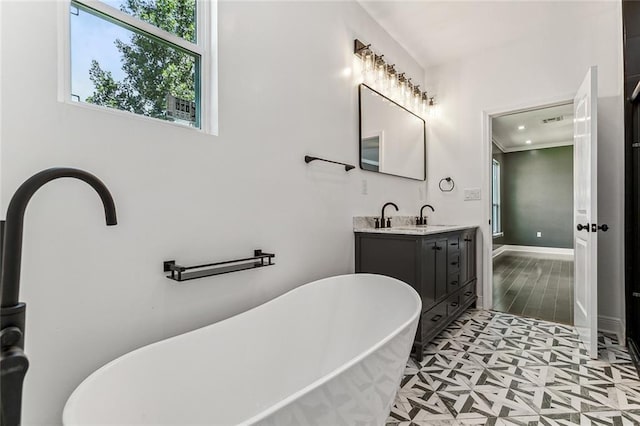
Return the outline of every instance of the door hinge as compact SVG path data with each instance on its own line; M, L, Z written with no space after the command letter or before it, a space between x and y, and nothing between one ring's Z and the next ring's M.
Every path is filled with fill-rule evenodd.
M635 297L640 297L640 292L632 292L632 296Z

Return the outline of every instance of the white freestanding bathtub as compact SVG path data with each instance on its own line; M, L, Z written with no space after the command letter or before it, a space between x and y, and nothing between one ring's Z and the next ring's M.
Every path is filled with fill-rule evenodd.
M149 345L124 355L99 369L82 382L67 401L63 415L64 425L236 425L383 425L393 403L413 341L421 308L420 297L409 285L392 278L368 273L332 277L306 284L251 310L212 325Z

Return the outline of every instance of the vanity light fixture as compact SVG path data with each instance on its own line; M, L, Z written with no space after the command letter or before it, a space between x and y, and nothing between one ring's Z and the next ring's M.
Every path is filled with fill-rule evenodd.
M363 76L365 80L371 80L373 76L374 69L375 63L375 55L371 49L370 50L370 45L363 45L360 50L359 56L360 56L362 63L362 68Z
M389 93L395 93L395 92L398 88L398 74L396 70L395 69L395 64L392 64L387 67L388 82L387 87Z
M373 51L370 44L366 44L355 38L354 43L354 55L359 58L362 64L362 81L373 87L386 97L395 101L414 113L425 118L428 114L431 118L435 116L435 105L433 97L428 97L426 92L422 92L418 85L414 85L411 81L405 74L400 72L395 68L395 64L387 64L383 54L378 54Z
M530 144L533 142L530 140L526 140L525 142L526 144Z
M519 125L518 128L518 130L524 130L526 128L525 125Z
M405 73L400 73L398 76L398 89L397 93L392 93L391 96L396 98L396 99L402 103L404 100L405 95L407 88L407 81L405 77Z
M386 88L387 78L387 65L383 59L384 55L374 55L375 61L374 60L375 66L375 82L379 89L383 90Z
M417 85L416 85L413 92L412 97L412 109L415 111L420 111L421 103L422 93L419 88L421 86Z
M438 116L438 108L437 104L434 100L434 96L429 98L428 107L428 115L432 118L434 118Z
M414 89L414 85L411 83L411 79L410 77L407 81L406 90L404 91L404 95L402 100L405 107L410 108Z
M422 94L421 105L421 112L423 116L426 116L428 113L428 109L429 101L428 96L426 92L423 92Z
M365 72L369 72L372 71L374 62L374 55L372 51L367 48L363 53L363 57L364 61L363 62L365 66L364 68Z

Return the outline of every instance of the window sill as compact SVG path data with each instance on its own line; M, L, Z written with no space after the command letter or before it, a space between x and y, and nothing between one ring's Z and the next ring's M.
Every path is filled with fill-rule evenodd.
M159 125L169 126L175 128L187 129L187 131L196 132L213 136L217 136L217 133L211 132L197 127L189 126L174 122L160 119L117 109L99 105L96 105L80 101L66 100L62 100L61 103L82 109L97 111L132 120L150 123L156 123Z

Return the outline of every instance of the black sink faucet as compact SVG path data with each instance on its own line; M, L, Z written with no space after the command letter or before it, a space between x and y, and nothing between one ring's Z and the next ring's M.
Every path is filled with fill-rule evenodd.
M383 205L383 206L381 210L381 219L380 228L390 228L391 226L390 218L388 218L386 224L385 221L385 208L388 206L393 206L396 210L397 211L399 210L396 204L392 202L388 202Z
M4 426L20 426L23 381L29 365L28 359L24 353L24 343L26 304L19 301L19 296L23 226L25 210L33 194L46 183L59 178L74 178L86 182L98 193L104 206L106 222L108 226L117 224L115 204L107 187L95 176L84 171L72 168L52 168L37 173L24 182L13 195L8 207L5 221L0 221L0 345L0 424Z
M433 207L428 204L426 204L421 207L419 216L416 220L416 225L427 225L427 219L423 214L425 207L428 207L433 212L435 211Z

